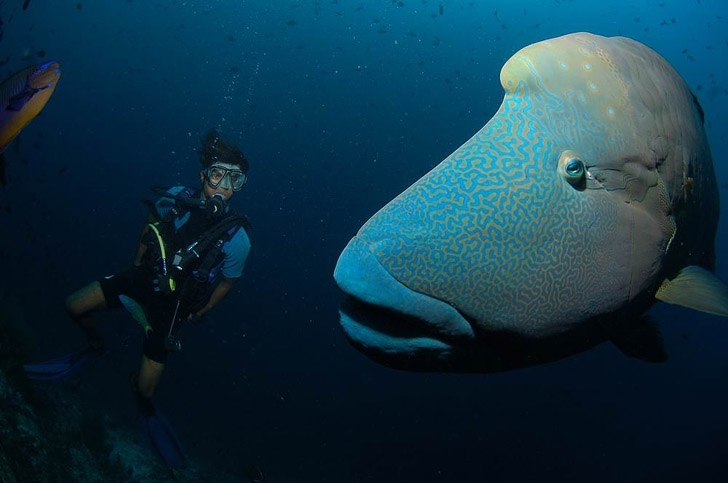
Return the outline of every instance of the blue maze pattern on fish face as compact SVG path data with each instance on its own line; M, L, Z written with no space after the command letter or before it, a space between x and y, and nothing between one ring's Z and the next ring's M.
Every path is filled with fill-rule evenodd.
M583 292L590 289L594 266L586 261L596 257L592 246L585 242L586 230L603 207L594 206L557 176L554 156L556 140L544 118L564 116L562 107L556 103L546 109L540 99L538 115L533 115L534 100L522 85L517 95L509 97L493 120L454 154L381 211L360 231L360 236L372 242L379 260L392 275L412 289L445 300L476 320L489 320L489 329L507 328L530 334L549 329L542 326L545 320L563 320L566 314L583 313Z
M599 41L621 53L623 39L606 39L584 35L577 55L561 60L556 48L543 57L514 56L521 77L501 76L506 95L500 109L485 127L433 170L393 200L364 225L357 236L368 242L377 259L392 276L411 289L450 303L481 326L491 330L506 329L533 336L557 332L594 315L615 311L656 283L661 271L661 258L676 230L670 213L675 184L672 173L669 187L664 183L655 166L644 166L640 157L654 150L639 139L670 137L670 126L658 119L654 127L634 126L636 116L649 125L653 111L636 111L660 105L653 92L633 94L630 83L622 77L613 53L601 48ZM574 189L559 173L559 158L566 149L581 153L596 175L589 179L586 190ZM686 88L678 75L659 73L654 84L664 78L682 97ZM659 56L645 49L647 69L652 69ZM628 63L640 63L639 57L628 56ZM642 237L637 244L633 239L636 233ZM628 50L638 44L628 41Z

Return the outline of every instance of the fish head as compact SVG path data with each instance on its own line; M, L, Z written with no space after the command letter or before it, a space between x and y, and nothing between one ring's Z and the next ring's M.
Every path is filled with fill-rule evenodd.
M54 92L60 77L60 67L57 61L48 61L37 65L29 67L15 74L0 85L0 93L2 109L0 113L0 153L19 134L21 130L35 118L44 107Z
M28 75L28 84L32 89L46 90L50 89L50 93L52 93L61 75L59 62L52 60L34 66Z
M28 122L40 112L49 100L56 87L61 74L59 63L55 61L48 61L29 68L28 67L25 91L31 93L23 104L22 109L24 117L29 118Z
M693 203L717 208L711 187L712 167L697 103L679 75L656 53L633 40L580 33L540 42L522 49L506 62L499 77L505 93L500 109L480 131L366 222L340 256L333 276L350 299L340 319L348 338L362 350L408 361L428 360L427 367L458 371L493 362L476 347L491 334L507 333L533 339L551 337L610 314L645 311L666 271L686 257L689 234L677 236L678 212L685 211L687 175L701 178L691 193ZM714 214L697 214L689 227L711 243L690 248L697 259L710 257L715 223Z

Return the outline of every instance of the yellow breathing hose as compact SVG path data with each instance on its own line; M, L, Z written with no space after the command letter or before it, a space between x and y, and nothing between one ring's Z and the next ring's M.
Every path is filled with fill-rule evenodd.
M161 252L163 273L167 282L169 286L170 291L175 292L176 284L173 278L167 277L166 256L166 250L164 242L160 233L158 229L155 224L148 224L157 237Z

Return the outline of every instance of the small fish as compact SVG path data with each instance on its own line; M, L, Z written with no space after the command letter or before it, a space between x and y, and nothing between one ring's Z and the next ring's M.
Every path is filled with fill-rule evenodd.
M149 323L147 319L144 311L142 307L134 300L129 297L122 294L118 298L122 304L132 316L140 325L144 330L146 336L153 330Z
M26 10L27 9L29 5L31 0L24 0L23 7L22 5L22 10Z
M54 91L60 76L59 64L53 60L21 70L0 84L0 152L4 151L7 146L20 132L43 108Z

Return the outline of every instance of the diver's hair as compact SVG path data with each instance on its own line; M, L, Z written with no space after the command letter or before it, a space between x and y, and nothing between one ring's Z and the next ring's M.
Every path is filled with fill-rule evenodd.
M202 168L206 168L216 163L225 163L239 166L243 172L247 172L249 168L248 160L239 148L233 144L222 139L215 129L211 129L206 134L202 143L202 148L199 152L200 156L200 161Z

